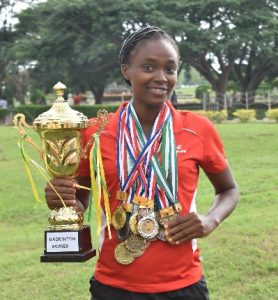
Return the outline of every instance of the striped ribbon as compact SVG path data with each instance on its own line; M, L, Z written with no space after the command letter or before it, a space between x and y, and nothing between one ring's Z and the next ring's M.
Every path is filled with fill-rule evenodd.
M131 101L120 113L118 124L117 155L117 170L119 178L121 191L129 193L128 202L132 201L134 194L140 195L149 199L156 199L159 208L169 207L170 203L174 204L177 203L177 169L176 150L170 108L165 104L156 119L148 137L146 137Z

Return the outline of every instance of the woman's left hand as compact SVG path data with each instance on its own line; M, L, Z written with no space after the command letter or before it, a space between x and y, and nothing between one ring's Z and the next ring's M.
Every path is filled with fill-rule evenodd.
M174 244L179 244L192 239L204 237L210 234L217 226L217 222L210 217L206 215L199 215L194 212L192 212L184 216L179 216L165 225L165 233L166 239L169 243Z

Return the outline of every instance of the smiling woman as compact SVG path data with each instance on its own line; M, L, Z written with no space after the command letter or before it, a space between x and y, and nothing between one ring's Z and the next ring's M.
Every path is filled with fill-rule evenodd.
M177 112L168 100L176 83L179 58L178 48L170 36L157 27L149 26L132 33L124 42L120 54L121 71L127 83L131 86L133 95L132 101L123 103L115 114L111 114L109 122L100 137L101 152L112 215L112 238L109 239L107 223L102 229L99 257L94 275L91 280L91 288L92 300L131 299L139 300L152 299L166 300L205 299L209 298L200 260L196 239L207 236L233 211L238 199L238 191L225 156L221 140L213 125L207 119L190 112ZM89 201L89 191L76 189L76 182L66 179L53 179L51 183L61 195L67 205L73 205L78 210L86 211ZM215 190L213 205L205 215L199 215L196 210L195 199L200 167L204 170ZM80 186L90 186L90 159L83 159L80 164L79 175L76 179ZM52 209L61 204L50 185L45 188L47 204ZM84 145L95 134L96 128L91 126L82 133Z

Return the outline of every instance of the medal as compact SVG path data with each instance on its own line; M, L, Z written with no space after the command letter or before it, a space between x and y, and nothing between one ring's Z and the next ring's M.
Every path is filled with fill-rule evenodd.
M162 217L161 213L158 213L157 215L157 219L160 225L164 227L164 225L165 225L169 222L173 220L179 216L180 215L176 213L169 215L163 215Z
M165 232L163 228L160 228L158 234L157 233L157 238L162 241L166 241L165 234Z
M130 251L125 247L125 243L121 243L117 245L114 252L115 259L116 259L118 263L125 265L127 265L133 262L134 260L133 256L132 256Z
M117 229L117 233L119 240L123 240L127 239L130 234L131 230L130 232L130 228L128 220L126 220L126 222L123 228L118 230Z
M150 209L144 207L140 207L138 211L138 218L139 220L146 216L148 216L150 213Z
M146 247L147 241L140 236L132 234L126 239L125 244L126 248L130 251L135 253L139 251L140 252L146 249Z
M137 224L138 220L137 222L138 213L137 213L133 215L132 215L129 221L129 225L130 229L133 234L138 235L139 233L138 234Z
M112 216L112 223L115 229L118 230L123 228L126 222L126 213L122 206L118 206L114 212Z
M155 218L150 215L148 215L139 220L137 227L139 234L144 238L149 239L149 240L154 238L158 233L159 226L157 220L156 222Z

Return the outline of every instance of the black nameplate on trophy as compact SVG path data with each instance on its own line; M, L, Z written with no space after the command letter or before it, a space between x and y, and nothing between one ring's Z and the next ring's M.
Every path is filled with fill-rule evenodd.
M45 231L45 247L44 254L40 258L40 262L84 262L88 260L96 255L96 250L92 248L91 240L90 227L86 225L83 228L75 230L49 230Z

